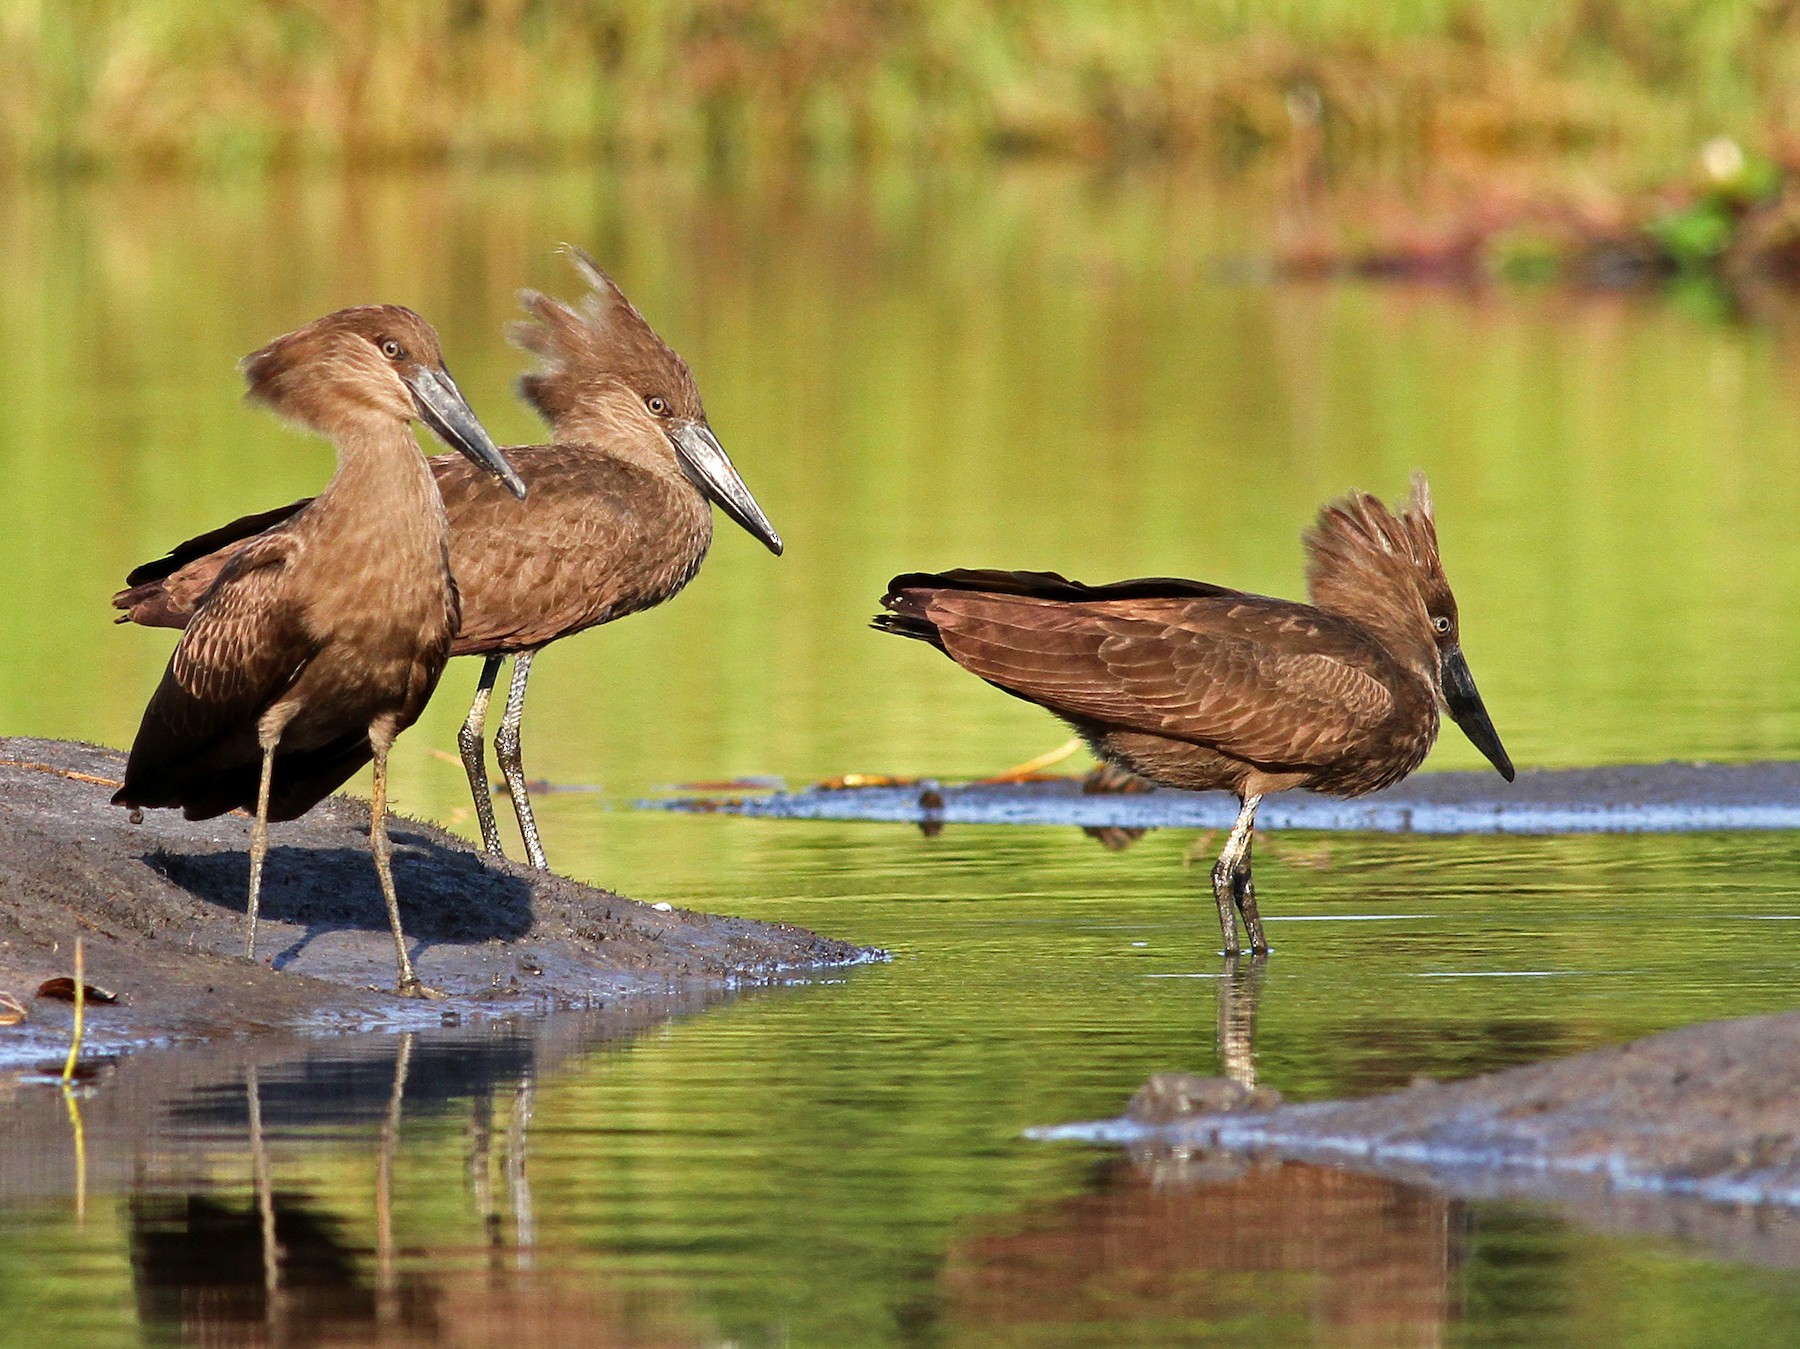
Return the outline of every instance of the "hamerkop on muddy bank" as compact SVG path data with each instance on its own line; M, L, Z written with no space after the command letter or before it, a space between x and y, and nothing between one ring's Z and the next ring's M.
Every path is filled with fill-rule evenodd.
M1264 795L1296 787L1353 797L1398 783L1421 763L1437 736L1440 703L1508 782L1515 773L1485 710L1461 650L1457 605L1442 568L1428 486L1418 473L1407 508L1396 513L1360 491L1325 506L1307 535L1309 604L1262 597L1196 581L1150 578L1089 587L1052 573L964 570L894 577L875 627L929 642L973 674L1068 721L1098 755L1170 788L1232 790L1242 809L1212 874L1226 954L1239 951L1234 909L1243 916L1251 951L1267 951L1251 878L1254 811Z
M448 661L459 605L450 572L446 510L409 426L416 417L519 497L526 490L469 409L446 370L433 329L407 308L375 306L341 310L276 340L243 361L250 399L336 442L338 467L328 486L307 507L237 550L198 596L190 621L144 714L115 803L135 807L180 807L189 819L206 819L237 808L254 809L245 950L252 959L269 822L298 818L374 759L370 845L396 946L399 993L426 995L408 957L391 871L385 816L387 755L396 736L418 719Z
M679 592L696 573L712 540L711 502L778 555L783 545L711 430L690 370L587 254L572 247L568 252L591 289L579 311L532 291L520 301L538 322L513 325L512 339L542 362L521 380L521 392L552 428L554 444L507 448L505 454L531 489L519 503L452 454L431 460L451 524L451 565L461 593L462 619L451 653L485 657L477 693L458 740L487 852L503 856L483 759L482 735L490 695L504 657L515 657L511 685L495 748L532 866L548 869L531 809L520 751L520 726L532 656L553 641L659 604ZM226 525L177 547L165 558L135 569L114 601L130 621L156 626L183 626L212 579L247 539L307 505L301 502Z

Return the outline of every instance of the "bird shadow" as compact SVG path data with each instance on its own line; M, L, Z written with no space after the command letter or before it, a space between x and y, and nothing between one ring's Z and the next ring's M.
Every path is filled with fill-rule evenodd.
M443 847L421 837L396 833L392 869L408 939L429 943L471 944L519 939L532 929L532 885L527 880L490 867L473 852ZM325 931L351 929L388 931L386 908L368 851L351 847L311 847L271 846L264 865L260 918L306 928L302 944ZM204 853L155 852L144 857L149 867L198 900L241 915L246 908L249 874L248 852L228 850Z

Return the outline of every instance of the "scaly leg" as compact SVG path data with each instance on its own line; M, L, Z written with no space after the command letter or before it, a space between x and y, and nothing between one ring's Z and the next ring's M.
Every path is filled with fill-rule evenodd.
M496 756L514 806L530 865L539 870L549 870L531 807L521 757L520 730L527 684L534 652L526 651L515 655L512 678L501 727L495 741Z
M1233 879L1233 894L1236 905L1243 918L1251 952L1258 955L1266 954L1269 949L1266 943L1256 902L1251 861L1254 842L1253 829L1246 833L1244 844Z
M492 803L492 793L484 763L484 727L491 694L504 656L488 654L484 661L476 692L466 719L457 736L462 761L469 781L485 851L494 856L505 856Z
M386 783L388 752L392 736L371 728L371 742L374 753L370 832L371 849L396 946L398 978L396 992L402 996L440 998L446 995L423 984L416 975L408 954L391 869L392 846L386 828Z
M268 844L268 818L271 790L273 763L277 740L271 739L264 743L256 813L252 831L250 851L250 874L246 918L245 957L254 961L262 875Z
M1261 795L1252 795L1243 799L1242 807L1224 848L1214 866L1212 876L1214 894L1219 913L1224 944L1222 953L1228 956L1238 953L1235 906L1240 905L1238 876L1241 870L1247 881L1249 844L1253 833L1255 811ZM1255 920L1250 936L1254 945L1261 942L1260 920ZM1253 895L1245 916L1247 927L1252 924L1255 907Z

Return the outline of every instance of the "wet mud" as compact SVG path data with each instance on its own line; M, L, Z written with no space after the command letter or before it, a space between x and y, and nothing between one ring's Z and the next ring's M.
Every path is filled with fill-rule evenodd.
M368 806L352 798L335 797L298 821L273 827L255 964L241 956L251 820L240 813L193 823L172 811L148 811L139 825L109 801L124 765L118 751L57 741L0 737L0 992L20 1000L28 1019L0 1027L0 1064L59 1060L69 1040L70 1004L33 995L44 981L71 973L74 939L83 938L88 982L120 994L120 1003L88 1008L85 1043L91 1055L152 1044L259 1032L413 1028L508 1012L603 1008L647 994L672 997L774 981L877 958L880 954L790 926L655 907L485 855L434 825L393 816L394 871L413 958L421 979L451 996L429 1003L392 996L395 951L368 851Z
M1267 798L1258 810L1258 828L1433 833L1608 833L1800 828L1800 762L1729 764L1671 762L1606 768L1527 770L1510 786L1492 771L1417 774L1390 789L1351 801L1294 791ZM1236 800L1225 792L1198 793L1159 788L1124 792L1092 791L1077 777L952 785L932 780L870 786L821 786L799 791L733 796L681 796L641 803L649 808L794 819L908 822L932 830L951 824L1039 824L1113 830L1171 827L1230 828L1238 810Z
M1340 1102L1271 1105L1254 1094L1154 1079L1125 1118L1037 1130L1036 1137L1124 1144L1148 1164L1231 1167L1274 1160L1328 1163L1471 1197L1524 1196L1580 1204L1591 1222L1637 1228L1675 1222L1666 1200L1800 1209L1800 1012L1699 1024L1616 1047L1450 1083L1422 1083L1402 1092ZM1800 1243L1786 1227L1784 1263L1800 1263Z

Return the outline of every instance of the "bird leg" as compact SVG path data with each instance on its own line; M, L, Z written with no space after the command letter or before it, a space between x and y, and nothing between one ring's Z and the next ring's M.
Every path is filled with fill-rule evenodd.
M1233 899L1243 919L1251 953L1264 956L1269 950L1264 935L1255 896L1251 861L1254 844L1254 829L1246 831L1242 852L1233 881Z
M268 844L268 817L270 802L273 763L277 741L271 738L262 747L263 753L255 819L253 824L250 849L250 873L246 915L245 957L254 960L262 875Z
M516 654L510 687L501 727L495 741L496 756L511 797L531 867L545 871L549 869L530 804L521 757L520 727L528 678L534 653L527 651Z
M1214 894L1219 913L1224 945L1223 954L1230 956L1238 953L1235 910L1242 911L1253 951L1266 951L1250 875L1250 850L1254 827L1254 815L1261 798L1259 793L1244 797L1240 812L1213 870L1212 877Z
M492 855L505 857L492 802L492 793L484 763L484 726L491 695L504 656L489 655L484 658L482 671L471 707L457 738L460 754L468 778L485 851Z
M417 977L408 954L391 869L392 846L386 827L386 784L388 753L391 736L371 727L371 743L373 750L373 787L370 828L371 850L396 946L398 978L396 991L400 996L431 998L443 998L444 994L423 984Z

